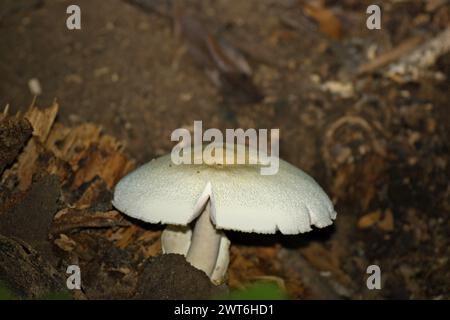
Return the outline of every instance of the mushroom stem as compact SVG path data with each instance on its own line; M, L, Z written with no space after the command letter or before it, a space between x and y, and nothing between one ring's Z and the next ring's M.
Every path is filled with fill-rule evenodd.
M186 256L186 260L191 263L195 267L203 271L210 277L214 270L219 252L221 237L220 233L215 228L210 219L210 201L208 201L204 210L198 218L194 228L190 247Z

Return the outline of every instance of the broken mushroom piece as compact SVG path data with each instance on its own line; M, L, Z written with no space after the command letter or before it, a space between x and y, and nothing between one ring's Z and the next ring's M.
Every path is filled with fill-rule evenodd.
M180 226L168 225L162 233L161 238L162 250L164 254L172 253L187 256L190 247L192 242L192 229L188 226ZM218 254L213 271L210 277L211 280L214 284L219 285L223 283L229 262L229 253L230 241L222 231L219 231L220 235L220 245ZM193 259L191 255L189 259Z
M170 225L162 234L162 244L164 253L181 253L195 267L205 272L214 283L222 283L229 261L229 241L221 230L230 230L268 234L272 234L278 231L284 234L296 234L311 231L311 226L322 227L330 225L336 216L332 203L320 186L309 175L279 158L279 171L272 175L262 175L260 169L266 165L260 161L261 157L254 159L256 152L252 152L246 147L246 164L229 164L229 159L236 159L236 145L222 144L223 158L213 157L208 159L204 151L201 164L174 164L169 154L153 160L125 176L115 187L113 205L119 210L132 217L151 223L161 223ZM190 151L195 161L197 154L193 147ZM193 222L192 230L188 225ZM183 229L177 226L188 226Z

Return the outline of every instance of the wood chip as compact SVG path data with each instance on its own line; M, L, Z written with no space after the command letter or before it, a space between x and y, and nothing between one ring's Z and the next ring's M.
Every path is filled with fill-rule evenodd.
M33 135L37 137L40 142L45 142L56 118L58 111L59 107L58 103L54 102L50 107L44 109L40 109L32 105L25 114L25 118L29 121L33 129Z
M357 223L357 227L360 229L366 229L372 226L378 222L380 220L381 216L381 211L379 210L377 210L366 214L359 219Z
M384 215L382 219L378 222L377 226L382 230L386 232L392 232L394 229L394 217L391 209L388 209L384 211Z
M388 209L383 212L381 210L377 210L366 214L359 219L356 226L360 229L366 229L375 226L380 229L386 232L390 232L394 230L394 219L393 214L391 209Z
M58 240L57 238L54 242L60 249L64 251L69 252L73 251L76 246L76 242L64 234L60 234Z
M321 32L334 39L339 40L342 36L342 26L340 20L336 16L331 10L324 7L311 4L307 3L303 6L305 14L313 18L319 24L319 28Z

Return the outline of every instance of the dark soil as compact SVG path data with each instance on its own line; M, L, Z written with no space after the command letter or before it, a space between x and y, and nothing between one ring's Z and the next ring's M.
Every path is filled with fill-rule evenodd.
M223 289L212 284L207 275L203 272L191 266L182 255L170 254L166 254L154 258L144 263L143 270L139 279L139 285L136 298L141 299L159 299L163 300L172 299L208 299L214 296L225 293Z

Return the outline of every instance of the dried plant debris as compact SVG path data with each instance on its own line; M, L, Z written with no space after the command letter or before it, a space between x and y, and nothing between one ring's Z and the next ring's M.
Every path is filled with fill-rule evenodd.
M55 234L76 232L81 229L96 228L108 228L129 226L130 222L125 220L118 212L114 210L104 212L98 211L100 212L65 208L56 215L51 227L50 233L56 235Z
M306 2L303 6L304 13L308 16L312 18L317 22L319 26L319 30L326 35L332 38L337 40L341 39L343 34L342 27L341 23L338 18L333 12L333 11L323 6L323 3L319 5L318 3L310 3Z
M418 82L422 76L426 79L433 79L439 81L445 80L448 75L435 71L431 70L441 56L448 54L450 51L450 27L440 32L435 36L430 39L425 41L423 36L415 36L405 40L395 48L376 57L372 60L360 66L359 71L360 74L375 72L380 72L382 67L386 67L385 76L399 83Z
M253 103L260 101L263 97L254 84L251 77L252 73L251 67L244 57L238 50L225 40L215 36L194 16L184 12L181 9L176 12L175 19L175 30L181 36L184 41L188 51L196 63L203 68L210 79L216 86L220 88L225 98L235 102Z
M159 299L163 300L172 299L208 299L227 292L223 287L218 287L212 284L207 275L203 272L191 266L182 255L174 254L165 254L149 260L143 265L143 271L140 276L139 281L139 286L136 294L136 298L141 299Z

